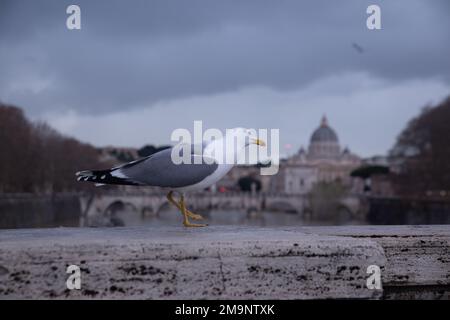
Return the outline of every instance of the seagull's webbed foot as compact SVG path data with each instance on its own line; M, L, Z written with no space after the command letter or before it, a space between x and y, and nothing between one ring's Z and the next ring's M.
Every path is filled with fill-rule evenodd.
M180 202L181 211L183 214L184 215L184 219L183 223L185 227L203 227L208 226L205 224L194 224L190 222L189 223L188 216L189 216L187 212L189 212L188 211L185 206L184 197L182 194Z
M186 208L184 201L184 196L181 197L180 203L176 202L174 198L173 197L173 193L174 192L170 191L167 196L168 201L174 205L180 210L184 217L184 219L183 223L185 227L204 227L208 225L206 224L194 224L190 222L189 223L188 217L193 219L196 220L200 220L204 219L201 215L193 213Z
M192 213L190 210L186 209L186 212L189 218L192 218L194 220L202 220L205 218L199 214Z
M186 227L205 227L209 225L205 224L196 224L192 223L185 219L185 221L183 221L183 225Z

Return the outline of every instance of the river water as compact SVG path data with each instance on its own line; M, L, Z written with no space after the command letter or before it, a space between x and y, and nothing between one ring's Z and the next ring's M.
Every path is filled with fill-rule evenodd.
M326 225L332 223L320 222L312 222L304 220L299 214L278 212L253 212L249 213L233 210L215 210L207 212L199 212L205 219L201 221L189 220L194 223L206 223L212 225L237 225L260 226L289 226L312 225ZM172 209L167 209L162 211L158 215L150 214L145 216L132 210L126 210L115 212L111 220L113 225L120 226L178 226L182 225L183 218L180 212ZM357 224L350 221L345 224Z

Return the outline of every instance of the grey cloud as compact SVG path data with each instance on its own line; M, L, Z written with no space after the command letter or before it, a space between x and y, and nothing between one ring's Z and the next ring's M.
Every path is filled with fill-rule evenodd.
M0 99L23 106L33 115L74 109L81 113L108 113L121 110L147 107L157 102L198 95L207 95L261 85L281 90L290 90L302 87L319 78L346 72L367 72L375 76L392 80L437 77L448 81L450 74L450 10L446 1L379 1L382 11L383 31L368 31L365 27L365 9L372 1L222 1L193 0L187 1L162 0L158 1L75 1L82 9L82 31L69 31L65 29L65 8L74 1L1 1L0 11ZM364 48L364 54L357 53L351 46L355 42Z

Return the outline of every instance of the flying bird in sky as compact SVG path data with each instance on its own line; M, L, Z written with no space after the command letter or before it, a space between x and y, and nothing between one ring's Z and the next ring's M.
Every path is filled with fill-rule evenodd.
M185 149L189 150L187 157L191 160L187 163L176 164L173 160L173 152L174 147L160 151L147 157L110 169L81 171L76 173L77 180L91 182L101 185L105 184L147 186L155 186L163 188L168 191L167 197L168 201L179 209L183 215L183 224L187 227L202 227L207 225L190 223L189 219L200 220L204 218L200 215L193 213L185 207L185 192L204 190L217 182L231 170L236 162L229 163L223 159L238 159L245 148L252 144L265 146L265 142L253 135L251 131L243 128L236 128L226 132L226 137L208 142L204 141L201 145L190 144L186 149L180 148L182 157ZM229 134L237 138L235 143L226 143L226 139ZM174 192L181 193L180 202L176 201L173 196Z
M363 54L365 51L363 47L358 44L354 42L353 44L352 42L352 46L358 53Z

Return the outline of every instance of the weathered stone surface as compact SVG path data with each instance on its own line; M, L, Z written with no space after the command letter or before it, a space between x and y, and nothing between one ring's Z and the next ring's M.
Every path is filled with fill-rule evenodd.
M370 290L366 288L367 266L374 264L381 267L384 292L386 298L407 298L417 296L428 298L448 298L450 282L450 226L396 227L366 227L360 226L328 227L263 228L230 226L198 229L171 228L117 228L81 229L73 228L8 230L0 232L0 299L22 298L65 299L103 298L122 299L126 298L147 299L287 299L342 298L374 299L383 297L383 290ZM73 264L81 266L81 290L67 290L66 285L66 266Z
M387 262L386 269L383 274L384 298L388 299L393 298L400 299L404 298L445 299L450 299L450 225L418 225L416 226L371 226L348 228L350 227L340 227L318 228L313 231L317 234L344 236L350 236L356 238L372 239L381 245L385 251Z

